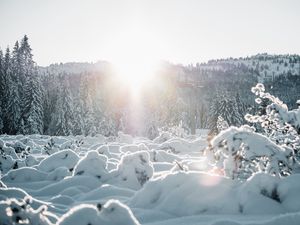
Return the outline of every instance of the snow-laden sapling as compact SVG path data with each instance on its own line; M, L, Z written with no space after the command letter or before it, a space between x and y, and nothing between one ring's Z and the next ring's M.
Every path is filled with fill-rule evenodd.
M31 202L30 198L27 197L23 199L25 200L9 199L4 201L0 201L0 223L1 225L12 224L19 224L42 225L52 225L52 224L48 218L48 216L57 219L56 216L51 213L47 211L47 207L44 205L41 206L37 209L36 210L31 207Z
M261 126L262 134L256 133L254 128L246 125L239 128L233 127L223 131L212 140L208 152L213 154L213 160L216 166L223 169L226 175L232 178L237 178L246 179L256 172L262 172L279 176L286 176L292 173L293 169L299 165L296 157L299 151L300 141L297 133L300 122L300 109L288 111L287 106L277 98L266 92L263 84L257 84L251 91L260 97L255 100L259 104L263 102L270 102L270 104L265 106L265 111L256 115L246 115L245 119L252 123L257 123Z
M235 127L231 127L217 135L211 142L210 150L214 155L214 162L217 167L224 169L225 175L234 179L238 178L241 179L246 179L256 172L263 172L279 176L285 175L291 172L293 164L290 159L293 157L293 152L289 149L281 148L283 147L277 145L267 137L257 133L249 126L246 125L239 128Z
M263 114L260 113L256 115L247 114L245 118L248 122L252 123L258 126L259 130L262 130L262 134L269 138L278 145L285 149L294 153L294 157L291 157L294 163L294 167L298 167L298 161L300 157L300 135L299 137L300 129L300 108L292 110L288 110L287 105L283 103L280 99L266 92L264 85L259 83L251 90L254 94L258 96L255 100L257 104L261 104L264 102L269 102L269 105L264 106L265 110Z

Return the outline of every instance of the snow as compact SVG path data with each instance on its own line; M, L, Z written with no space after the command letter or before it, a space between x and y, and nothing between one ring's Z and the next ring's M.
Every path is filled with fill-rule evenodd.
M33 224L112 224L116 225L121 224L175 225L180 224L238 224L285 224L298 225L300 221L300 179L299 174L293 174L287 177L274 176L258 171L247 179L241 180L225 176L223 170L232 170L231 166L235 163L222 145L225 138L232 152L248 149L246 157L267 156L283 161L288 154L287 149L282 148L263 136L253 132L252 128L246 126L239 128L231 127L223 131L211 141L211 147L218 151L223 151L223 158L219 164L214 161L206 141L207 131L198 131L196 136L176 137L164 131L153 141L120 133L117 138L71 136L65 137L52 137L39 135L23 136L0 136L0 145L7 149L6 154L1 156L0 209L0 224L13 224L17 221ZM44 146L50 141L55 151L46 154ZM36 151L30 151L24 160L21 155L26 149L34 147ZM74 145L77 140L82 140L83 144L79 147ZM13 170L16 161L20 166ZM17 146L24 150L18 151Z
M50 172L54 170L59 167L66 167L71 170L72 169L73 169L79 159L79 158L78 154L73 151L69 149L66 149L55 153L41 161L39 165L36 167L40 170L46 172Z
M82 204L73 208L68 212L59 220L57 224L60 225L86 224L97 225L107 224L108 225L139 225L139 223L132 213L128 207L117 200L110 200L104 204L98 203L97 206L89 205Z

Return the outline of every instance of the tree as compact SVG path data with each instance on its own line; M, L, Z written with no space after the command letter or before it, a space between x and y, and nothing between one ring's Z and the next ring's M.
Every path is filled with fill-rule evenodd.
M3 125L4 113L4 111L2 102L4 97L5 90L4 77L3 66L4 62L3 53L1 49L0 50L0 96L3 96L0 99L0 134L4 133L3 132L4 123Z
M71 94L68 80L64 77L62 78L61 79L60 84L58 92L58 99L57 99L54 112L52 113L52 117L48 132L53 135L58 135L62 136L67 135L71 135L73 130L74 113L73 110L73 102Z
M25 134L29 134L36 133L42 134L44 125L43 122L44 117L43 114L43 93L41 81L36 69L35 64L32 58L31 48L28 41L28 37L25 35L22 40L20 48L18 48L18 42L16 43L15 48L15 55L14 59L15 65L15 69L18 76L16 82L21 90L22 87L23 91L24 92L20 92L21 104L21 119L17 120L20 125L19 132L25 132Z
M210 111L210 125L211 133L215 133L214 134L218 133L218 119L220 116L227 122L229 126L238 126L242 124L242 115L240 115L236 100L233 96L229 97L228 94L218 94L214 99L211 106Z
M43 122L43 95L41 83L40 78L36 72L35 73L28 76L24 87L23 102L23 106L22 119L24 122L24 128L19 128L25 131L25 134L36 134L34 133L42 134L44 125Z
M3 95L2 99L3 117L3 132L9 134L15 134L17 130L17 120L16 120L19 116L18 106L18 102L14 101L19 99L18 97L17 88L14 83L12 79L12 77L13 79L11 67L12 69L11 60L10 49L8 48L7 47L6 51L3 64L3 82L2 80L3 87L3 91L2 89Z
M93 109L93 104L92 97L90 93L90 91L88 79L88 75L84 75L81 77L80 88L80 100L81 114L84 115L83 120L84 121L83 124L84 125L83 129L83 133L84 135L88 135L94 133L96 129L95 127L95 123L94 119L95 117Z
M262 128L261 134L257 132L254 127L246 125L239 127L231 127L219 134L210 142L208 154L212 153L215 165L224 169L226 175L234 179L246 179L256 172L261 172L279 176L287 176L299 169L300 147L300 140L297 132L300 122L300 108L289 111L287 107L281 100L266 92L263 84L257 84L251 91L259 97L255 100L258 104L262 103L262 99L267 99L270 103L266 106L265 114L261 115L260 112L255 115L246 114L245 119L251 123L259 123Z

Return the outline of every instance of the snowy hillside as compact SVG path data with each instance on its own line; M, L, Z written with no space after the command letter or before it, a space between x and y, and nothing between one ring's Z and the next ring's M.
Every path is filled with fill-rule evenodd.
M46 73L58 75L65 74L72 74L93 73L100 73L109 70L111 66L108 62L104 61L99 61L95 63L75 62L55 64L52 64L48 66L44 67L38 67L38 69L39 73L44 74Z
M197 64L196 67L198 70L209 71L223 70L221 71L231 70L235 68L240 69L247 69L251 71L259 76L259 81L264 81L273 80L277 77L281 76L294 75L300 75L300 55L271 55L264 53L266 54L258 54L250 57L242 58L231 58L227 59L211 60L206 63Z
M0 138L1 160L0 168L2 172L0 192L0 225L21 223L38 224L84 225L89 224L120 224L124 225L129 224L220 224L299 224L300 214L299 175L295 174L283 179L265 174L258 174L243 182L218 175L223 173L210 164L208 158L203 154L206 147L206 130L201 135L184 139L173 136L169 133L163 133L157 138L152 141L145 138L135 138L121 133L115 138L106 138L100 135L93 137L71 136L65 137L36 135L22 136L24 135L12 136L2 135Z

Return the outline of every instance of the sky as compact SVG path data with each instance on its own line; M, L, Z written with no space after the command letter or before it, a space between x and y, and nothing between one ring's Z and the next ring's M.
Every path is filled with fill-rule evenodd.
M15 41L21 39L27 33L33 52L35 61L40 65L45 66L52 63L80 61L85 62L94 62L98 60L104 60L118 62L128 59L141 59L145 61L158 60L165 60L175 63L190 64L188 63L204 62L211 59L250 56L258 53L283 54L300 54L300 0L294 0L138 0L0 0L0 46L2 50L8 46L13 47Z

